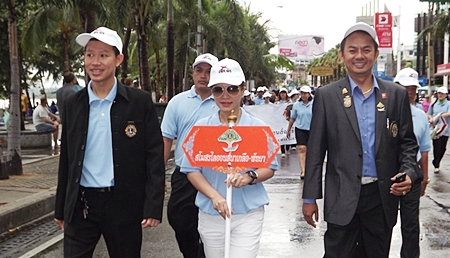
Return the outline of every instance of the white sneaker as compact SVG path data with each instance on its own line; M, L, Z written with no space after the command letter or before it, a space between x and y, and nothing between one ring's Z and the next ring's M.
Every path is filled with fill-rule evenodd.
M284 158L287 156L285 154L281 154L281 157Z
M290 150L287 150L286 153L286 155L290 155Z
M440 169L439 168L435 168L434 171L434 173L439 173L440 171Z

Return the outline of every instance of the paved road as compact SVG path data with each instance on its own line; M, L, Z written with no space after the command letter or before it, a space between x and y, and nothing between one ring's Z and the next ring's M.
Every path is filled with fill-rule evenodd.
M301 194L303 183L299 178L297 155L294 153L284 159L279 159L280 169L273 178L265 183L271 201L266 210L263 233L258 258L282 258L323 257L323 236L326 229L326 223L322 220L324 215L320 213L320 221L315 229L306 224L301 213ZM450 205L450 157L448 153L444 158L441 174L430 174L431 182L426 194L421 200L420 212L421 232L421 243L422 257L445 258L450 257L450 215L448 209ZM144 229L142 257L161 258L182 258L177 248L173 232L165 217L163 223L155 229ZM394 229L391 252L390 257L398 257L401 243L399 223ZM93 257L108 257L104 242L100 242ZM62 246L58 245L54 250L38 257L62 257ZM321 210L324 202L318 201ZM170 172L168 170L167 176L169 180Z

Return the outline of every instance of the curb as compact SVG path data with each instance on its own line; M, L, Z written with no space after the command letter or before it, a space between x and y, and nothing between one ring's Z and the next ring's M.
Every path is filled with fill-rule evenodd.
M56 187L49 189L49 190L34 194L10 203L3 212L0 206L0 232L13 231L17 229L22 225L30 221L38 218L53 211L55 201Z

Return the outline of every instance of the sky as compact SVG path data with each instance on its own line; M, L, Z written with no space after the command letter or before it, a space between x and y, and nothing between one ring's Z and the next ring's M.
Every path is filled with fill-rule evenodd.
M270 20L269 27L274 28L269 31L277 42L277 34L306 35L315 35L324 36L325 50L326 51L336 46L341 41L346 30L356 22L356 16L373 15L374 12L384 12L384 4L394 16L400 15L400 31L397 27L393 29L393 43L394 51L397 51L399 32L400 34L400 43L406 45L413 45L415 36L414 27L414 19L418 13L428 12L428 3L415 0L321 0L240 0L240 5L249 6L252 13L262 12L263 21ZM276 53L278 48L270 52Z

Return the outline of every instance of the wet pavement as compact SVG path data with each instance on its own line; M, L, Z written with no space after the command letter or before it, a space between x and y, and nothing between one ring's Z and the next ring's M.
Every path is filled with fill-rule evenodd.
M320 208L319 222L317 228L313 228L304 221L301 210L301 195L303 183L299 177L297 153L293 152L282 160L278 154L280 168L272 179L264 182L269 195L270 203L266 208L263 232L258 258L280 258L323 257L323 238L326 228L322 212L323 204L322 200L317 200ZM450 202L450 156L447 152L442 163L441 173L434 175L431 164L432 154L430 156L430 176L431 182L428 187L426 194L421 199L420 210L421 240L420 244L421 250L421 257L445 258L450 257L450 216L449 212ZM163 258L181 258L182 256L178 251L173 232L164 216L163 223L156 228L144 230L142 252L142 257ZM394 229L391 248L390 257L399 257L401 243L400 224L398 223ZM58 243L45 253L35 257L62 257L62 244ZM102 240L97 246L94 257L108 257L105 244ZM172 167L166 171L166 177L169 182L174 163L170 163ZM170 183L165 201L166 205L170 191Z

